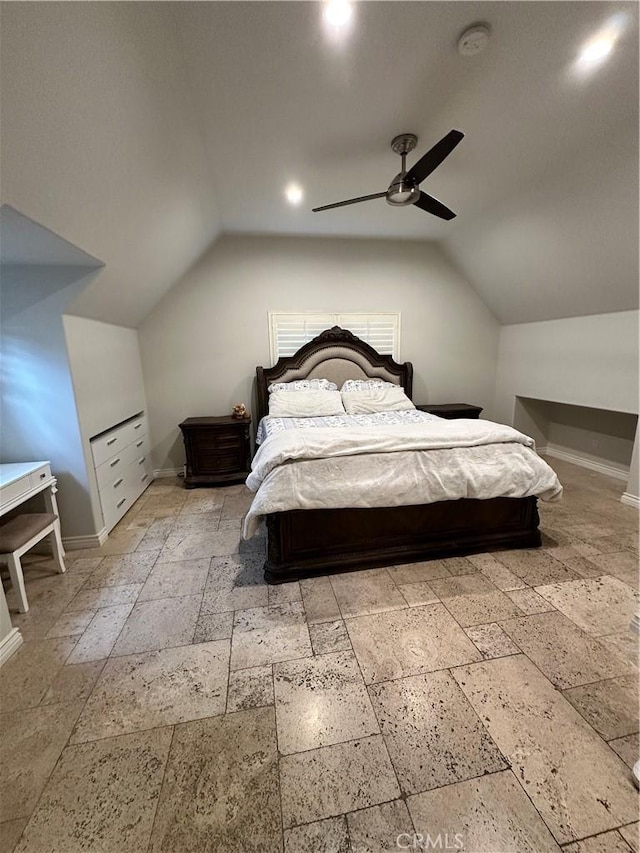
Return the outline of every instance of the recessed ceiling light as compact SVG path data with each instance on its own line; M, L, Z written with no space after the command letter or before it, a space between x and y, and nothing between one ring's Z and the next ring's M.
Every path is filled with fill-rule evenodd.
M577 58L576 63L577 69L587 72L605 61L612 51L626 24L626 16L618 14L613 16L592 38L583 45Z
M285 196L288 202L293 205L298 205L302 201L304 193L300 185L295 183L290 183L285 189Z
M334 27L341 27L347 25L351 20L353 13L353 8L352 3L347 0L326 0L323 14L324 19L328 24Z
M587 43L583 48L578 59L584 63L600 62L606 58L614 47L615 39L611 36L602 36Z

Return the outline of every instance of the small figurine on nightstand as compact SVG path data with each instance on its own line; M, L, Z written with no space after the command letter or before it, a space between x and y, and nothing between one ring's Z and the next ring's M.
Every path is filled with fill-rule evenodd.
M243 420L249 418L249 413L243 403L239 403L234 406L232 412L232 418L239 420Z

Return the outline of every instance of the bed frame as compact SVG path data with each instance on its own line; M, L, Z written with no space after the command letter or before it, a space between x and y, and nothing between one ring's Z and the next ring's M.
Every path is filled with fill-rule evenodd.
M273 584L329 573L420 561L428 559L510 548L538 547L541 543L536 497L521 498L465 499L399 507L296 510L266 515L268 546L264 579ZM318 377L334 380L339 386L347 379L380 378L401 385L411 399L413 371L411 362L397 363L389 356L381 355L350 332L335 326L301 347L294 356L279 359L273 368L257 367L257 420L268 414L268 387L271 383Z

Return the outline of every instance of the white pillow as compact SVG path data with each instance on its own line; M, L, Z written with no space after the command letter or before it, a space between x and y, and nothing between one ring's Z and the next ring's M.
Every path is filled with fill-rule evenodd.
M307 391L301 390L296 393L290 393L286 391L277 390L269 395L269 415L279 417L307 417L341 415L346 414L343 406L340 393L336 390L311 390Z
M346 392L359 391L367 391L375 387L401 387L393 383L387 382L381 379L368 379L364 380L359 379L355 380L346 380L343 384L341 390Z
M337 391L337 385L329 380L319 378L317 379L296 380L286 383L275 383L268 386L268 390L271 394L276 391L297 391L318 390Z
M381 386L373 387L367 390L341 392L342 400L347 414L367 414L381 412L411 410L416 408L400 386L389 384Z

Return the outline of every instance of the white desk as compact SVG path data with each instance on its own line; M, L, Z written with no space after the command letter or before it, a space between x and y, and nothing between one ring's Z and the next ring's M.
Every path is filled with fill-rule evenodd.
M56 497L56 479L52 475L49 461L0 464L0 517L11 511L37 494L43 493L47 512L58 515ZM3 588L0 583L0 666L22 645L22 637L18 628L12 626Z
M0 517L19 506L37 494L42 493L46 504L47 512L59 515L55 495L57 491L56 484L56 478L52 475L49 461L37 461L20 463L0 464Z

